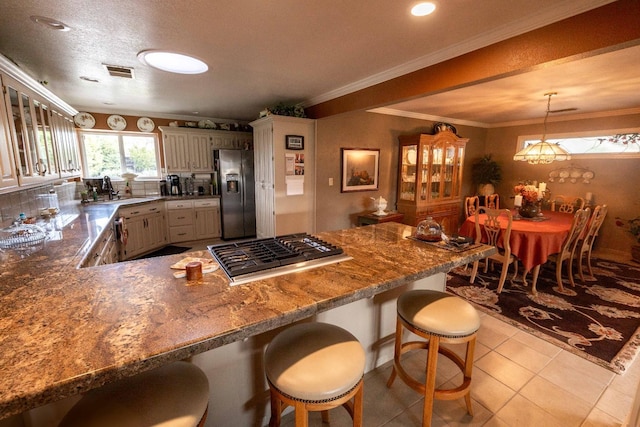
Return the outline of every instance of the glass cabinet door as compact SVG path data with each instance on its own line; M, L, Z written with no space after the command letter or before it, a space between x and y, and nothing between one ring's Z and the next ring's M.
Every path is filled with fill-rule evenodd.
M29 96L22 92L19 99L21 114L21 119L23 130L23 135L24 141L27 147L27 165L31 171L30 175L43 175L47 170L39 166L39 153L36 135L34 126L37 126L36 119L34 114Z
M456 156L456 151L454 146L448 144L445 149L445 153L443 169L443 193L444 197L449 198L453 197L454 187L454 161Z
M420 200L427 200L429 196L430 188L430 173L429 173L431 158L431 154L430 147L424 143L422 146L422 152L420 162L421 171L420 182Z
M10 124L11 133L16 143L19 171L21 176L27 176L31 174L28 167L29 149L29 145L25 135L22 123L22 116L19 96L17 90L7 85L6 98L6 103L9 110Z
M454 170L455 176L453 188L453 197L458 197L460 196L462 177L464 156L464 152L465 148L462 146L457 146L457 154L454 160Z
M418 145L407 145L401 147L402 152L400 154L402 159L400 175L401 179L400 186L400 191L399 198L402 200L415 201L416 197L416 181L418 149Z
M441 146L433 146L433 155L431 171L431 200L437 201L443 197L442 183L443 179L443 171L442 162L444 151Z
M57 165L49 120L48 111L47 107L34 99L33 104L34 115L33 122L35 128L38 148L39 158L36 164L36 171L41 175L57 175Z

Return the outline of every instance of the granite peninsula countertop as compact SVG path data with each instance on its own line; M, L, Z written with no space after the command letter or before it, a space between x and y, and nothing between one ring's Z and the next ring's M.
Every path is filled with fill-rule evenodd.
M484 257L494 252L494 248L483 246L462 252L452 252L406 238L416 230L412 227L392 222L338 231L314 233L319 237L342 248L351 260L306 271L230 287L229 281L220 269L197 282L174 278L169 266L187 256L212 258L206 250L80 269L76 268L101 231L112 223L118 204L100 204L84 207L79 205L66 208L46 225L55 239L47 241L44 248L25 259L1 253L0 292L0 419L150 369L309 317L317 313L367 297Z

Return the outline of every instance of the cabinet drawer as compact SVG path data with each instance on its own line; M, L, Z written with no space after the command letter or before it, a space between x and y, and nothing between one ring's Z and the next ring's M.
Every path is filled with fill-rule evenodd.
M193 207L193 201L189 200L183 200L179 201L175 200L176 201L167 201L166 204L167 209L171 210L186 209L192 209Z
M216 199L195 200L193 203L194 208L204 208L215 207L219 206L219 199L215 198Z
M195 240L195 235L194 231L193 226L190 225L186 226L180 226L170 227L169 231L170 237L170 242L179 242L186 241Z
M129 208L120 208L119 211L119 215L120 215L128 219L134 217L146 214L148 212L147 211L146 207L142 206L131 207Z
M180 210L169 210L168 215L168 222L170 227L178 226L193 225L193 219L194 215L192 210L182 209Z

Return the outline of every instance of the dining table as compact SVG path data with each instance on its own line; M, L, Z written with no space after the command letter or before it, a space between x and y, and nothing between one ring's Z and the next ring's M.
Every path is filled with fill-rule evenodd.
M512 253L522 265L524 269L522 277L525 284L527 274L532 270L532 293L537 293L536 285L540 267L547 262L550 255L560 252L563 242L567 237L572 226L573 214L553 211L543 211L541 216L537 216L533 218L528 218L513 216L511 235L509 239ZM465 220L459 231L459 235L475 238L476 234L475 226L476 216L472 215ZM499 218L501 230L506 230L508 223L507 216L504 212ZM482 228L487 215L481 213L478 217ZM497 245L502 246L500 237Z

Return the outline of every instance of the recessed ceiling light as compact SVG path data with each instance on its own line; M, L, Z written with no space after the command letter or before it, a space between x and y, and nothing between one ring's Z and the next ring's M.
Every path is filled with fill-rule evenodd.
M206 72L208 70L208 66L202 61L193 57L177 53L157 50L147 50L139 53L138 58L142 63L161 70L174 73L185 74L198 74Z
M34 16L29 17L32 21L45 26L48 28L59 31L69 31L71 28L67 25L59 21L49 18L41 16Z
M425 16L430 14L434 11L436 7L434 3L426 2L425 2L417 4L411 10L412 15L417 16Z

